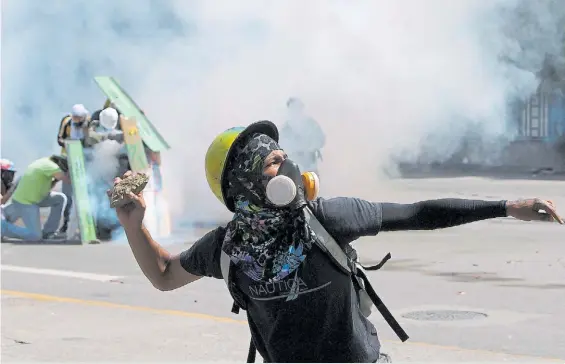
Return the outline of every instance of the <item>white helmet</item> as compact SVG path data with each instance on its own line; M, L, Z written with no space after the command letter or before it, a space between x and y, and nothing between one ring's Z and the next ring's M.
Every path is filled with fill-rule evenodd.
M118 115L117 111L113 108L110 107L105 109L100 112L99 117L100 125L104 127L104 128L108 130L112 130L116 128L118 121Z

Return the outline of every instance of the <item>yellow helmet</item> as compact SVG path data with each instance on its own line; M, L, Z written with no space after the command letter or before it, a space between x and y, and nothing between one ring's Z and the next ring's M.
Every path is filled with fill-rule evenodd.
M211 190L214 194L231 212L235 211L233 199L226 197L226 192L227 184L225 180L226 172L226 168L233 155L234 148L232 147L246 136L255 133L265 134L278 142L279 135L278 130L274 123L267 121L260 121L252 124L247 127L235 127L228 129L216 137L208 148L205 158L205 169L207 181Z

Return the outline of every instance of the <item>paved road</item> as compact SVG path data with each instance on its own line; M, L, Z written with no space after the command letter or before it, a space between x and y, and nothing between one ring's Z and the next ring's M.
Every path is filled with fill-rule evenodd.
M376 261L390 251L393 257L381 271L371 274L375 288L412 338L406 343L401 343L376 312L372 317L380 331L385 351L391 354L394 361L550 361L564 363L565 356L565 227L554 224L516 222L510 219L497 219L439 231L388 233L358 241L356 245L365 261ZM177 291L164 293L154 289L141 274L126 244L83 246L23 246L2 243L2 361L127 361L156 360L161 361L206 360L245 361L249 336L244 316L230 314L231 302L222 280L203 279ZM409 201L448 196L479 198L513 198L523 196L546 196L565 209L565 182L545 181L462 179L404 180L381 185L373 200ZM471 311L486 314L484 318L444 321L422 321L404 317L418 311L435 310ZM186 249L190 242L169 244L168 249L174 252Z

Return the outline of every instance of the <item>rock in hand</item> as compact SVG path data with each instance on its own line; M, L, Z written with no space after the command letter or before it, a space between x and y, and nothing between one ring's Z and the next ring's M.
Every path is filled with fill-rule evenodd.
M148 182L149 178L146 174L142 173L134 173L124 178L113 187L110 199L110 204L111 208L122 207L127 204L133 202L129 196L130 192L137 196L140 192L144 189Z

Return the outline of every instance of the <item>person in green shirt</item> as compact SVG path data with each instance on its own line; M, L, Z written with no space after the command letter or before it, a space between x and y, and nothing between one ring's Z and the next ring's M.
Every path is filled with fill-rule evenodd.
M56 233L62 217L62 212L66 205L67 199L63 193L52 191L53 186L60 180L70 184L70 179L68 175L68 165L66 157L53 155L52 156L39 159L31 163L20 177L16 188L12 195L12 203L4 209L4 213L8 221L15 221L20 217L23 221L25 229L17 233L1 232L7 237L35 241L43 239L64 239L66 234ZM40 208L51 208L48 218L42 229L40 218Z

